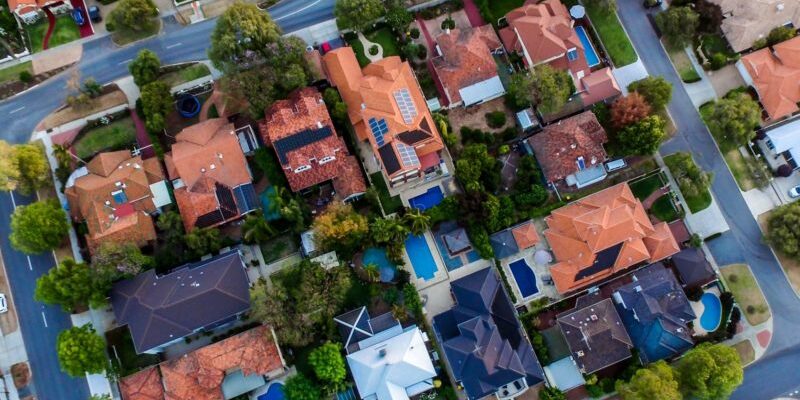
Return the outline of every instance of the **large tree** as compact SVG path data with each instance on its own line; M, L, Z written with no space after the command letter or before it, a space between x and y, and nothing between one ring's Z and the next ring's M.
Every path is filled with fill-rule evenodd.
M727 147L731 144L737 146L743 146L754 139L756 134L755 129L759 126L761 118L761 111L758 103L745 93L739 93L719 100L713 104L711 110L706 119L706 122L717 140L723 148Z
M405 222L409 229L412 234L417 236L421 235L430 228L431 224L431 217L420 210L415 208L408 211L404 216Z
M9 237L11 243L14 248L28 254L37 254L58 247L68 235L69 225L66 214L56 199L36 202L26 206L20 206L16 208L11 217L11 233Z
M651 108L644 98L636 92L632 92L627 96L618 98L611 106L611 120L612 124L615 128L619 129L638 122L647 117L651 113Z
M567 71L552 68L549 64L540 64L535 67L533 71L533 87L536 105L539 111L543 114L549 114L559 111L566 103L575 90L572 79Z
M362 31L368 27L376 20L383 16L386 10L381 0L337 0L334 9L337 25L339 29L347 29L355 31Z
M403 244L410 231L403 218L395 217L387 217L385 218L377 218L369 225L369 233L371 238L379 245L387 247L387 256L395 263L402 263L402 258Z
M630 380L629 382L617 381L616 389L620 396L624 400L681 400L682 396L679 390L679 385L674 372L672 368L662 360L655 363L651 364L646 368L639 369Z
M108 366L108 359L105 352L105 344L103 338L96 333L94 329L89 323L80 327L73 327L59 333L57 340L57 355L62 369L71 376L76 377L84 377L86 373L94 374L103 372Z
M300 373L298 373L288 378L284 387L283 390L286 400L317 400L322 398L319 387L312 381Z
M143 86L141 92L142 109L146 122L147 129L152 132L159 132L166 128L166 123L165 118L169 113L173 107L174 101L170 91L170 87L167 83L160 81L154 81Z
M636 92L643 96L654 112L659 112L664 109L671 99L672 93L672 85L661 76L647 76L649 77L631 83L628 87L628 92Z
M222 238L219 229L212 227L210 228L196 228L184 236L185 243L194 258L199 258L205 255L217 252L222 246Z
M795 259L800 259L800 203L795 202L780 207L774 210L769 216L768 225L767 237L772 245L776 247L779 251Z
M625 155L651 155L655 152L666 137L665 129L666 123L662 118L656 115L652 115L625 127L616 133L616 144L621 152Z
M352 254L362 247L367 236L369 229L368 223L366 217L354 211L351 205L336 202L328 206L324 213L315 219L312 226L314 231L315 240L319 245L323 249L335 250L347 256Z
M132 243L119 243L107 241L103 243L97 248L92 256L91 263L92 270L103 279L110 282L123 277L130 277L138 274L144 270L153 266L153 260L151 256L144 255L136 244Z
M247 216L242 224L242 239L244 243L251 244L258 244L266 242L277 234L277 232L264 217L263 213L261 211L252 213Z
M158 15L158 10L155 4L152 0L121 0L114 9L109 13L108 17L107 28L110 24L110 30L115 30L121 28L136 31L141 31L145 25L143 22Z
M721 343L715 344L703 343L687 352L677 363L676 371L680 382L681 391L689 398L701 400L723 399L728 398L743 381L743 369L738 353L732 348Z
M273 46L280 40L282 32L280 28L271 18L269 14L262 11L253 3L235 2L217 20L215 28L211 36L211 45L208 51L209 58L216 67L221 69L234 66L238 62L250 57L248 53L261 54L266 46Z
M694 4L695 11L699 14L699 30L707 33L714 34L719 30L724 17L720 5L708 0L697 0Z
M51 175L49 163L44 152L44 147L38 144L23 144L14 146L15 150L13 156L14 162L19 173L19 180L17 188L22 194L30 194L50 184L50 179Z
M48 273L37 279L34 296L36 300L49 304L59 304L65 312L70 312L87 305L94 307L99 307L103 305L111 286L111 281L95 274L86 263L78 263L71 259L66 259L57 266L50 269Z
M160 75L161 63L157 55L152 51L148 49L143 49L138 53L136 58L129 64L129 70L137 86L141 87L158 79Z
M346 376L346 369L344 359L341 354L341 345L337 343L326 342L322 345L312 350L308 357L308 361L318 379L328 385L336 386L342 383Z
M0 191L11 191L16 189L19 183L20 173L19 169L14 159L15 150L14 146L5 141L0 140Z
M404 0L389 0L386 10L385 21L391 26L394 31L404 33L413 20L413 16L405 7Z
M656 14L655 18L656 24L671 46L678 48L684 47L690 44L696 32L699 25L699 15L691 7L675 7L673 6L662 12Z

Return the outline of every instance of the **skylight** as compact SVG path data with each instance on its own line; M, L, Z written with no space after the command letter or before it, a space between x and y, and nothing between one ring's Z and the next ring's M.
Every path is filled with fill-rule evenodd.
M399 90L394 92L393 95L403 118L404 122L407 124L411 124L417 115L417 111L410 94L409 90L405 88Z

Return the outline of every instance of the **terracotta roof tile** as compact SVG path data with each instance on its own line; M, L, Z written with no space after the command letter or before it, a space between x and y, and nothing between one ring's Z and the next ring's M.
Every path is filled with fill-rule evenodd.
M498 76L497 67L491 52L503 46L491 25L485 25L477 28L455 29L448 33L440 35L435 39L441 51L442 55L431 60L435 71L439 78L447 95L450 105L463 101L458 90Z
M752 80L753 84L759 95L760 101L771 119L778 119L792 114L800 110L797 105L800 100L800 85L796 82L800 81L800 37L796 37L773 46L773 52L768 47L741 57L741 62Z
M557 123L546 126L543 131L528 139L535 152L536 158L542 168L543 173L549 182L557 182L579 171L577 159L582 156L586 166L590 167L605 161L608 157L602 145L608 141L607 135L595 116L590 110L573 117L562 120Z
M530 221L527 222L512 228L512 234L520 250L526 249L534 246L539 243L540 240L534 224Z
M123 400L164 400L164 392L160 372L158 367L154 366L135 373L120 380L119 384L120 394Z
M582 100L585 106L587 106L612 97L618 96L622 93L616 80L611 73L611 68L608 67L592 72L580 80L582 92L580 94Z

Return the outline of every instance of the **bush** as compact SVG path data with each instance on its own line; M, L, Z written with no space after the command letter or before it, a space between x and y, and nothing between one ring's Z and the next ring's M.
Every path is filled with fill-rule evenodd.
M33 81L33 76L30 71L24 70L19 73L19 80L25 83L29 83Z
M506 114L502 111L494 111L485 114L485 118L487 123L491 128L498 129L503 127L506 123Z
M510 151L510 146L506 144L503 145L502 145L498 148L498 152L500 155L504 155L509 153Z
M727 65L728 58L725 54L721 53L714 53L711 57L710 62L710 66L712 70L717 70L722 68Z
M451 18L446 18L448 19L443 20L441 24L441 29L445 30L448 29L454 29L456 24L455 25L455 21Z
M512 126L503 130L500 134L502 141L507 142L512 140L516 138L518 134L516 127Z
M415 28L411 28L410 33L411 38L414 39L418 39L420 35L420 31L418 28L414 27Z
M369 49L369 54L374 56L378 54L379 49L377 45L371 45Z
M418 59L423 60L425 60L427 57L427 48L424 46L421 45L417 46L417 52L416 54Z
M604 395L602 388L598 385L594 384L596 385L587 385L586 388L588 393L591 398L597 398L602 397L603 393Z

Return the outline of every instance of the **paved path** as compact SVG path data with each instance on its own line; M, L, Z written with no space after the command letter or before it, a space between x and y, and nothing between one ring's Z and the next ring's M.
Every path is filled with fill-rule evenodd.
M650 75L664 76L675 88L669 109L678 129L677 136L661 147L661 154L670 154L677 151L690 151L700 166L714 175L712 190L720 203L720 208L730 227L730 231L709 242L708 246L719 265L745 263L751 266L756 278L763 289L774 316L774 333L771 344L763 358L746 369L744 383L733 395L733 399L768 399L780 396L800 388L797 372L800 368L800 337L796 334L800 329L800 302L788 282L773 253L762 241L762 234L710 134L700 118L645 15L641 2L637 0L619 0L618 13Z
M486 22L483 18L477 6L475 5L474 0L463 0L464 10L467 16L472 27L478 27L482 26L486 24Z
M42 49L45 50L49 48L49 42L55 27L56 21L55 17L48 7L45 7L44 10L48 23L48 27L42 42Z
M372 62L375 62L383 59L383 50L382 46L378 43L372 42L368 39L360 32L358 32L358 38L362 45L364 50L364 56ZM369 52L373 45L377 47L377 51L374 55Z
M661 188L650 194L647 198L642 201L642 204L645 210L649 210L652 206L655 201L666 194L670 193L671 189L669 186L665 186Z

